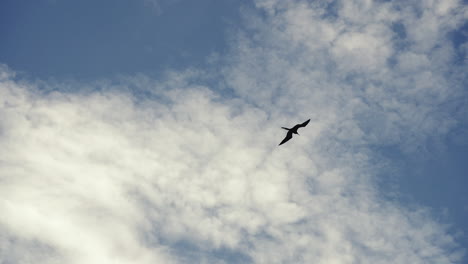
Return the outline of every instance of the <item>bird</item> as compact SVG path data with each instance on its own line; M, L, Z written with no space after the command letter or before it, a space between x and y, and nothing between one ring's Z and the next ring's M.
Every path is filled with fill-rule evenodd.
M301 124L297 124L292 128L281 127L284 128L282 129L288 130L286 137L284 138L278 146L283 144L290 140L293 136L293 134L298 134L299 136L299 133L297 132L299 128L307 126L307 125L310 121L310 119L309 119Z

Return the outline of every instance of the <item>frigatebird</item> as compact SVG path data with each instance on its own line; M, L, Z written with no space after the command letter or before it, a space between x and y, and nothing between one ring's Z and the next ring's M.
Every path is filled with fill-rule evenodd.
M297 131L298 131L299 128L307 126L308 122L309 124L310 119L301 124L297 124L292 128L281 127L284 128L282 129L288 130L286 137L283 139L279 145L281 145L285 143L290 140L293 136L293 134L297 134L299 135Z

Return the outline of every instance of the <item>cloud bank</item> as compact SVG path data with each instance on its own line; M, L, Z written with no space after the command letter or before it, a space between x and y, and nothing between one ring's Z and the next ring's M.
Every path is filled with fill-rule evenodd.
M375 171L380 168L372 150L377 146L395 146L408 153L417 153L429 143L443 137L463 121L465 93L466 64L455 61L462 49L453 45L449 34L462 25L468 14L459 1L407 1L403 2L357 1L320 2L263 0L255 2L258 10L245 13L245 28L234 35L230 52L222 56L216 82L205 81L213 73L198 69L169 73L160 80L137 76L88 84L60 84L57 90L50 84L22 80L5 66L0 68L0 224L0 263L343 263L458 263L464 254L445 225L435 221L424 208L409 208L384 199L376 187ZM285 133L278 128L308 119L312 119L308 127L284 147L277 147Z

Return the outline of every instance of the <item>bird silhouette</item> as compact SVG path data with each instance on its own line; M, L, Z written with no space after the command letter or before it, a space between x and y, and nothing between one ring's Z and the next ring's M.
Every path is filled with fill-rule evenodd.
M299 128L307 126L308 122L309 124L310 119L301 124L297 124L292 128L281 127L284 128L282 129L288 130L286 137L283 139L279 145L281 145L285 143L290 140L293 136L293 134L297 134L299 135L297 131L298 131Z

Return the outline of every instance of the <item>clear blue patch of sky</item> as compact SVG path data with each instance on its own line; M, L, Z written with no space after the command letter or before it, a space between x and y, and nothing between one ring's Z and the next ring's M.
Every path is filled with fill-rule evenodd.
M423 206L429 209L431 214L440 222L451 225L449 231L456 236L456 240L462 248L468 248L468 194L467 190L468 184L468 134L459 135L458 142L453 142L449 137L441 145L432 147L428 141L429 146L419 152L408 154L402 152L395 146L377 148L375 153L390 163L381 173L378 180L380 189L383 197L401 203L404 207ZM468 255L465 255L462 263L468 263Z
M467 43L468 33L468 23L467 21L464 25L449 34L449 37L452 41L453 45L455 49L456 57L455 61L456 63L461 65L465 63L466 64L468 60L468 56L467 49L465 49L461 48L462 45Z
M206 57L214 52L223 52L226 48L226 28L236 23L239 19L239 9L241 5L248 5L248 1L227 0L223 1L211 0L190 1L186 0L176 0L160 1L160 10L156 10L144 0L38 0L34 1L18 0L2 0L0 11L0 63L5 63L16 71L23 72L34 78L46 79L51 78L61 79L65 78L80 79L108 78L118 74L151 73L159 72L169 68L177 69L200 64Z

